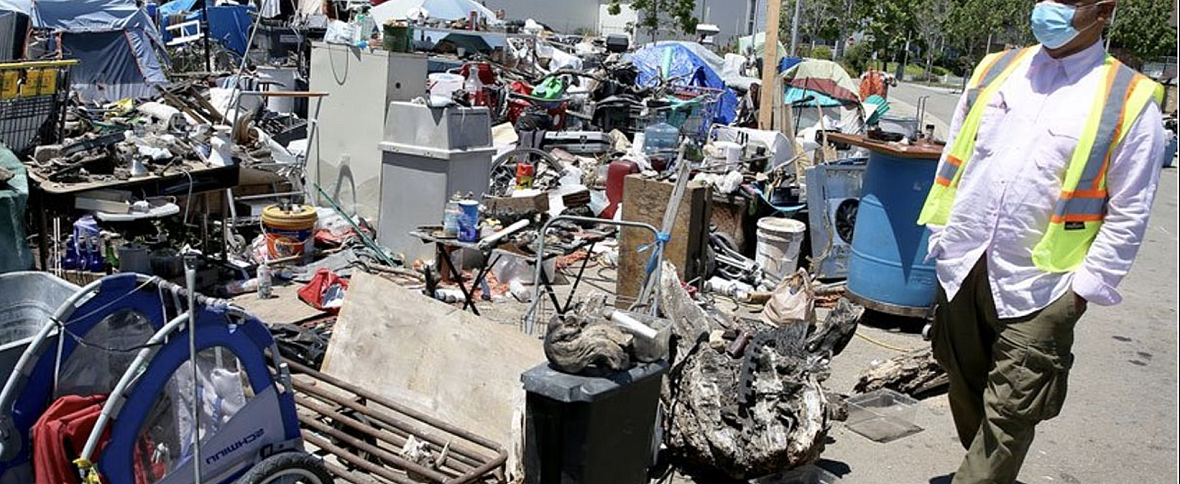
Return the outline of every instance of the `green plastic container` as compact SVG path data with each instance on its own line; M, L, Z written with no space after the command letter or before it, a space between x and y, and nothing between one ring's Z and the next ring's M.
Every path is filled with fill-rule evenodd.
M412 51L413 42L412 37L412 26L399 26L383 25L382 30L384 48L388 51L395 52L408 52Z

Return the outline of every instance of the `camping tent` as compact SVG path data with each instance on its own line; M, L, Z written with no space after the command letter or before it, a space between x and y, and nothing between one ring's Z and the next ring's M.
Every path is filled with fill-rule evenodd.
M159 33L149 16L132 0L39 0L35 2L24 0L0 0L0 10L11 10L29 14L34 28L48 30L58 33L50 47L53 51L59 48L65 57L80 60L79 64L71 69L71 86L83 100L108 101L131 97L148 97L155 93L154 86L167 82L161 58L157 52L163 48Z
M811 97L815 100L807 105L834 106L860 104L857 86L845 70L838 64L832 61L806 58L796 63L781 73L787 105Z
M661 77L665 79L677 79L675 83L723 90L713 122L727 125L735 119L738 100L736 94L726 84L714 69L710 67L708 62L689 48L680 43L660 43L639 50L629 55L629 59L638 71L637 83L642 86L655 86Z
M764 54L765 32L759 32L752 35L737 38L738 48L738 53L742 55L748 55L752 49L754 55L758 58L762 58ZM779 57L783 57L788 53L782 42L778 42L777 52Z

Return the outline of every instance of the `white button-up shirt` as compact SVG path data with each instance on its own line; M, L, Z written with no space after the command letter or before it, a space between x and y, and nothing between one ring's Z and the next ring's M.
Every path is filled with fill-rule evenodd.
M990 285L999 318L1014 318L1038 311L1071 290L1088 301L1100 305L1112 305L1122 301L1116 287L1128 271L1142 241L1159 178L1165 141L1160 108L1152 101L1130 127L1122 144L1114 151L1106 176L1109 198L1105 220L1081 267L1071 273L1047 273L1035 267L1031 252L1047 231L1055 202L1059 199L1064 173L1093 105L1093 97L1098 92L1105 52L1100 41L1079 53L1057 60L1042 49L1025 58L988 103L979 129L975 149L962 174L951 214L945 227L931 226L929 257L935 260L938 279L948 297L953 299L964 279L981 257L986 257ZM955 114L942 164L966 115L965 95Z

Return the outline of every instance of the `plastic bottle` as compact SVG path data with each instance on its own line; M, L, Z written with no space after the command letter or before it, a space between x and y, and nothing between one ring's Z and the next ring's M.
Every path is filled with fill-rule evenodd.
M268 299L272 297L272 271L268 263L264 263L260 264L257 271L257 292L259 299Z
M679 143L679 130L666 122L666 114L660 113L658 117L658 122L651 125L644 130L644 153L649 156L655 154L665 154L676 151Z
M65 253L60 262L61 268L65 270L72 270L78 268L78 255L77 244L73 236L68 236L65 243Z
M729 280L718 277L714 277L706 281L705 288L706 292L711 292L743 300L747 298L748 294L755 289L751 286L742 282Z
M78 247L77 250L75 269L82 271L89 271L92 264L92 259L91 238L87 236L83 235L76 243Z
M105 272L105 262L103 258L101 237L97 236L92 236L90 240L90 245L87 260L87 270L93 272Z
M375 22L368 12L364 11L357 14L352 21L353 25L353 36L352 41L353 45L359 48L368 48L368 39L370 39L375 28Z
M443 217L443 231L445 236L452 237L457 237L459 230L459 218L461 214L459 203L462 198L461 194L456 192L445 205Z

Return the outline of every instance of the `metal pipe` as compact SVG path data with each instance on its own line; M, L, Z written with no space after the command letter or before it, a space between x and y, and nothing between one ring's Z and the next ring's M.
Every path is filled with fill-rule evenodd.
M201 387L199 375L196 345L196 304L195 295L196 277L195 260L189 260L185 269L185 278L188 291L187 298L188 312L188 345L193 386L191 408L192 425L190 429L192 433L191 440L195 483L202 483L200 466L202 462L200 450L200 429ZM208 64L208 51L206 50L206 60ZM205 10L205 18L207 23L207 10Z
M441 430L451 433L492 450L506 455L505 451L499 444L484 437L477 435L431 416L390 400L367 390L357 387L332 376L312 369L293 361L287 361L291 368L297 372L306 374L314 379L322 381L352 392L361 397L374 402L415 419L422 421Z
M319 448L329 452L357 467L363 470L399 484L420 484L420 483L396 474L392 471L382 466L370 462L357 456L353 455L346 450L337 446L322 438L308 432L303 432L303 437L305 441Z
M478 455L474 451L458 446L431 433L406 422L401 421L387 414L379 413L374 409L350 400L338 399L331 393L315 387L296 384L296 389L305 393L313 395L323 401L345 407L369 417L373 418L384 424L402 431L405 437L411 435L434 444L440 448L450 444L452 451L469 459L472 467L479 465L489 456ZM333 409L328 413L336 413Z
M330 416L334 422L340 422L372 438L400 447L405 444L406 438L401 438L402 442L395 441L391 436L402 437L390 432L383 432L354 418L351 418L346 415L341 415L337 410L322 404L316 403L310 398L304 396L296 395L295 398L296 403L323 416ZM467 469L460 469L456 467L447 468L460 476L474 466L466 465ZM454 458L448 456L448 461ZM443 465L446 465L445 460Z
M451 477L383 449L367 443L308 416L300 415L298 419L302 425L312 428L321 433L335 438L358 449L368 452L402 467L408 471L420 474L438 482L447 482Z
M340 466L335 464L330 464L325 461L323 464L329 473L339 478L354 484L378 484L378 482L370 478L363 478L352 473Z

